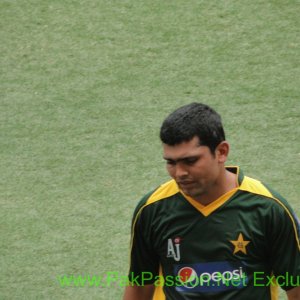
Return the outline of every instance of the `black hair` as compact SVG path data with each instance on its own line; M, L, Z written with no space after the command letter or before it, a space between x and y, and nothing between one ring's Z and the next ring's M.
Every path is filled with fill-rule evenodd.
M225 140L225 135L220 115L217 112L207 105L200 103L196 103L194 102L177 109L168 116L163 122L160 131L160 138L162 142L171 146L190 141L196 136L200 139L200 145L204 145L209 147L210 151L214 154L216 148L221 142Z

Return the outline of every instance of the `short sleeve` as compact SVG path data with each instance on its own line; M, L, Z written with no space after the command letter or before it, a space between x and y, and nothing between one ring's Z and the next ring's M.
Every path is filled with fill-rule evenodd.
M288 290L297 286L297 278L299 278L300 272L300 254L299 231L299 222L295 214L289 205L280 201L272 208L271 217L271 222L269 230L269 237L267 239L270 246L269 261L277 282L283 289Z
M129 281L135 284L143 285L147 284L151 284L155 282L155 278L159 273L159 259L151 241L151 219L150 212L151 208L145 205L137 208L134 214L132 222L131 239L130 260Z

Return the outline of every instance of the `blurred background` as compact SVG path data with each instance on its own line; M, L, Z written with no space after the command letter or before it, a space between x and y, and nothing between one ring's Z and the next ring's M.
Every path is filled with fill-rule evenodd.
M118 284L102 287L85 284L65 286L61 280L62 276L104 276L109 272L116 272L121 276L126 276L129 260L130 222L136 204L143 195L168 179L158 136L161 123L166 116L177 107L195 101L206 103L216 109L222 116L231 150L228 164L239 165L245 173L269 184L283 195L299 215L299 176L300 158L299 139L300 95L299 2L291 0L283 1L203 1L195 0L151 1L35 0L19 1L3 0L0 4L1 129L0 146L1 156L0 241L0 299L121 299L123 288Z

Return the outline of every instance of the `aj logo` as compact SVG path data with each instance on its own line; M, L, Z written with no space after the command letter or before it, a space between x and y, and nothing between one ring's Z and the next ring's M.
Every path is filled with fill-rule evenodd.
M167 257L169 258L173 257L175 261L179 261L180 259L180 238L178 237L174 239L174 243L172 240L173 239L168 239L167 253Z

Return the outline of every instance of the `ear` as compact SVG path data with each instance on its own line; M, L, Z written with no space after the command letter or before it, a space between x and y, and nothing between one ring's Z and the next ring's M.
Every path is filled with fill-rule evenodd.
M217 147L215 153L219 163L225 163L227 159L229 152L229 143L226 141L222 141Z

